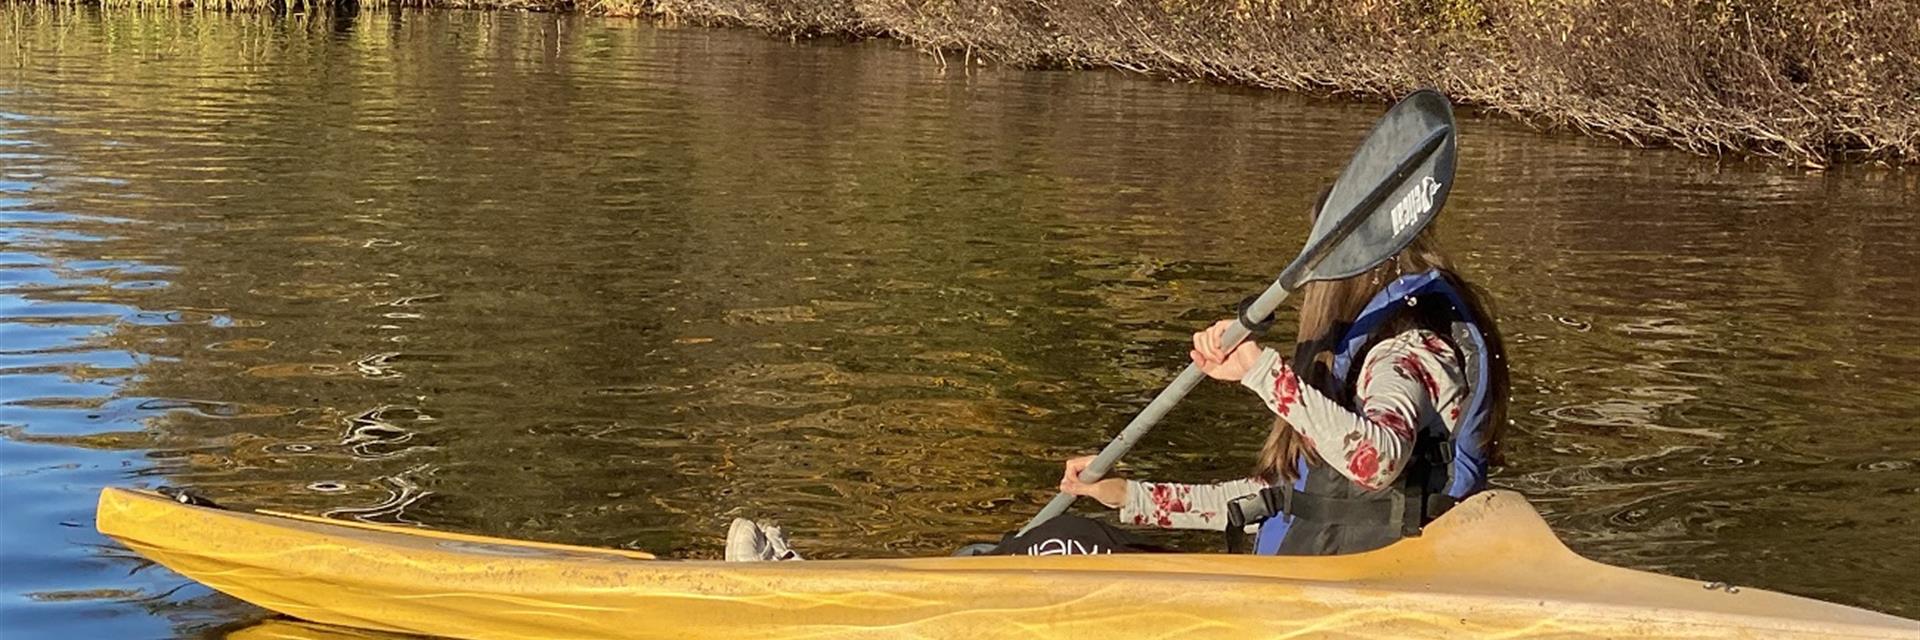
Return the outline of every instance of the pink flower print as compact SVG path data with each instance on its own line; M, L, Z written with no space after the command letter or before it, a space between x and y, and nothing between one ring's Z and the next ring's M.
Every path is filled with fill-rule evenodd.
M1164 484L1151 484L1149 491L1149 497L1154 506L1153 513L1158 526L1170 528L1173 524L1170 514L1187 512L1191 508L1189 487Z
M1366 410L1366 415L1369 421L1392 432L1403 440L1410 441L1414 440L1414 430L1410 420L1399 412L1379 407L1371 407Z
M1274 397L1275 409L1277 414L1283 417L1289 415L1294 404L1298 402L1300 394L1300 386L1299 379L1290 368L1282 367L1275 379Z
M1438 398L1439 394L1437 381L1425 367L1418 357L1411 353L1399 355L1394 364L1394 372L1405 379L1419 382L1427 391L1429 398Z
M1376 477L1380 470L1379 453L1370 441L1362 440L1348 455L1348 469L1357 482L1369 488L1377 486Z

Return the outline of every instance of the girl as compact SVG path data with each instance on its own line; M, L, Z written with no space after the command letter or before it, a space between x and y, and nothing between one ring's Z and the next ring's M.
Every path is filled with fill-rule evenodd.
M1233 320L1222 321L1194 335L1190 359L1212 378L1246 385L1276 416L1251 478L1216 484L1179 484L1108 478L1088 485L1077 478L1093 457L1069 459L1059 488L1119 509L1122 522L1167 528L1230 529L1231 534L1263 517L1255 551L1263 554L1318 555L1366 551L1411 535L1458 500L1485 488L1487 467L1496 463L1508 396L1507 366L1500 334L1475 288L1459 277L1426 233L1370 272L1337 281L1316 281L1305 286L1293 362L1249 340L1226 353L1219 340Z

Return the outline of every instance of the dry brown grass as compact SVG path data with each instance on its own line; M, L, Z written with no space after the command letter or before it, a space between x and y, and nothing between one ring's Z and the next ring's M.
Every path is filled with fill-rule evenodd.
M1021 66L1112 67L1150 74L1372 98L1395 96L1420 87L1438 87L1456 100L1547 128L1572 128L1641 145L1665 144L1704 154L1751 153L1814 167L1849 161L1920 163L1920 1L1899 0L579 0L382 0L364 3L583 11L654 18L689 24L746 26L789 35L892 36L929 48ZM292 0L198 0L227 8L284 10ZM177 0L105 0L118 3L169 3Z
M1109 66L1143 73L1327 93L1386 98L1425 86L1438 87L1457 100L1547 128L1568 127L1644 145L1665 144L1704 154L1750 153L1817 167L1843 161L1920 162L1920 2L1853 0L986 0L651 0L606 8L611 12L716 17L721 22L781 31L895 36L936 49L957 50L1025 66Z

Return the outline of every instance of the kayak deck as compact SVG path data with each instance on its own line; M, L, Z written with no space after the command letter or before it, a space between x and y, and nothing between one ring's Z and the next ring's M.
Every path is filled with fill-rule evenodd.
M1192 637L1309 635L1451 637L1554 637L1575 636L1920 638L1920 622L1760 589L1715 589L1698 582L1603 565L1572 554L1519 494L1493 490L1466 500L1422 534L1377 551L1338 557L1267 557L1213 554L1143 554L1096 556L1021 556L746 563L658 560L645 553L510 540L264 512L244 512L182 504L154 493L108 488L101 493L97 528L133 550L187 577L253 604L304 620L369 629L468 638L891 637Z

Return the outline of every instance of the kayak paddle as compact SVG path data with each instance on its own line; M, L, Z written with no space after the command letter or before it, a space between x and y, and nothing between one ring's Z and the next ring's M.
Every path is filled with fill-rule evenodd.
M1249 323L1270 316L1291 292L1310 281L1339 279L1361 274L1397 254L1435 218L1452 186L1456 160L1456 132L1450 104L1441 93L1422 89L1406 97L1389 110L1374 127L1335 182L1320 210L1303 251L1222 335L1221 348L1229 353L1250 335ZM1079 475L1082 483L1096 482L1206 376L1197 365L1190 365L1122 430ZM1075 497L1062 491L1020 530L1020 534L1067 511Z

